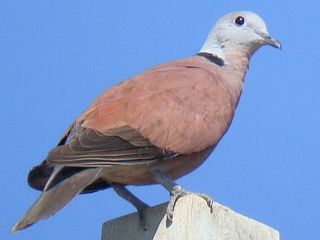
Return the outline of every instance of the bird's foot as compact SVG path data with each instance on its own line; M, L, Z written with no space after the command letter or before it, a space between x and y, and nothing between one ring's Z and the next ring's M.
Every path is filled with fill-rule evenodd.
M143 207L142 205L138 207L137 208L139 216L139 223L141 227L144 231L147 231L148 230L147 225L146 213L148 208L149 208L149 206L145 204Z
M213 210L213 202L212 198L205 194L201 193L195 193L188 191L187 191L180 186L179 185L175 185L172 189L171 191L171 195L170 200L168 204L166 213L167 219L167 226L170 226L172 223L174 212L175 206L178 200L183 197L190 194L196 195L200 197L206 201L209 208L210 208L211 214Z

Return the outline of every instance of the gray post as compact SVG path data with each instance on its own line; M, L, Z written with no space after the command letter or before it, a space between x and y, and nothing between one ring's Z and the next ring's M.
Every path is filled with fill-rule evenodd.
M102 235L102 240L165 240L186 240L190 239L203 240L280 240L278 231L261 223L241 215L228 208L217 203L214 203L212 213L204 200L195 195L189 195L178 200L175 209L173 223L169 226L166 225L166 218L165 214L167 203L150 208L147 213L148 230L144 231L139 224L139 219L137 213L130 214L116 219L111 220L103 224Z

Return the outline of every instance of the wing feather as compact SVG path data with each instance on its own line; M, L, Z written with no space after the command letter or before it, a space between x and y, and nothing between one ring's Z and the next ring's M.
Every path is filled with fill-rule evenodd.
M169 157L175 155L170 152L159 148L151 144L148 140L144 138L134 129L128 126L124 126L114 129L110 129L104 133L91 129L77 126L77 130L75 134L71 134L65 145L58 146L51 151L45 161L50 165L72 167L105 167L118 165L139 164L151 162Z

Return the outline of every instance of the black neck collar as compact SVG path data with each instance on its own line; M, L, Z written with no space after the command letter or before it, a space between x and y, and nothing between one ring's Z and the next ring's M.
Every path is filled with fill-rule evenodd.
M195 55L203 57L205 58L211 62L217 64L217 65L222 67L223 65L224 67L224 63L223 59L222 59L215 55L210 53L204 52L200 52Z

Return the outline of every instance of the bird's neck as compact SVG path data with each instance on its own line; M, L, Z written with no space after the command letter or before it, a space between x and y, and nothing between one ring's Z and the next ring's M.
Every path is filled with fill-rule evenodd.
M216 41L206 41L203 46L198 53L203 54L211 55L216 58L221 62L223 62L223 65L233 70L234 71L246 72L248 67L249 61L251 57L252 53L253 54L251 49L245 47L241 48L238 48L231 45L232 46L222 44Z
M228 83L233 90L235 99L236 99L236 106L237 104L242 91L245 77L247 71L249 67L249 62L250 56L247 52L243 51L244 52L238 51L225 51L226 64L225 65L225 73L226 73L228 77L227 76Z
M214 39L211 39L210 34L202 47L199 52L202 53L206 53L211 54L219 58L224 61L225 61L225 54L223 48L222 48L220 43Z
M221 42L216 39L215 35L210 34L204 44L200 51L200 53L211 55L218 59L222 62L224 67L238 75L242 81L248 68L250 58L254 52L249 46L243 46L239 47L239 46L232 42Z
M224 52L225 57L224 62L225 60L225 66L227 71L234 75L237 79L243 81L246 73L249 67L249 62L251 55L248 51L243 50L229 49L231 50L226 49Z
M226 76L227 83L232 90L234 97L237 98L241 93L243 85L244 78L249 66L249 61L251 56L250 52L245 49L240 50L235 48L222 48L211 44L208 49L205 44L204 46L197 55L202 56L206 58L214 64L219 66Z

